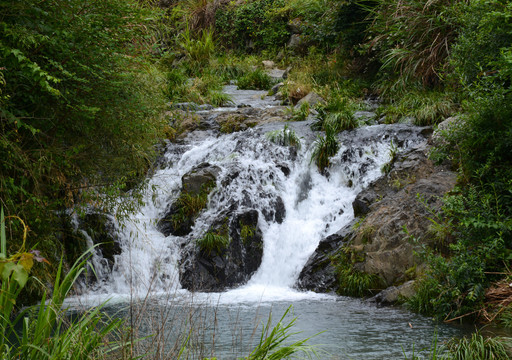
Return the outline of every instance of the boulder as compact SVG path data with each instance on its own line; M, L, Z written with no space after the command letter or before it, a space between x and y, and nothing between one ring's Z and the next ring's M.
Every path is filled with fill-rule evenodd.
M221 170L219 167L206 163L202 163L190 171L186 174L182 176L182 186L180 196L166 209L164 216L157 222L157 228L166 236L172 235L179 236L183 236L189 234L195 222L196 217L202 209L194 209L193 213L190 209L185 209L181 199L185 196L206 196L212 189Z
M351 223L335 234L329 236L321 241L313 254L308 260L300 274L297 283L298 289L307 290L318 292L327 292L336 291L338 287L338 280L335 273L335 266L331 259L336 255L343 245L347 244L353 236L352 228L353 224Z
M308 103L310 107L311 108L320 103L325 103L325 101L321 96L314 92L309 92L306 96L299 100L295 106L295 109L299 109L302 104L304 103Z
M415 293L415 280L411 280L401 285L388 287L369 300L383 305L392 305L407 299L411 298Z
M273 61L269 60L263 60L262 62L262 66L263 65L265 69L273 69L275 67L275 63Z
M318 248L308 261L299 278L298 287L318 291L336 291L337 282L334 273L334 266L330 260L342 249L362 256L354 258L352 266L354 270L376 275L379 279L382 286L387 288L408 280L415 275L413 270L422 265L420 260L414 255L418 245L410 239L429 244L434 239L429 231L431 211L438 212L442 204L442 197L455 186L457 175L444 166L436 166L428 159L429 145L425 142L416 148L399 156L391 166L390 172L372 183L356 197L353 203L355 216L366 216L358 222L357 230L349 226L335 236L329 237L321 242ZM403 293L405 297L405 288L400 288Z
M224 219L219 223L229 224L227 235L230 239L229 245L225 248L220 250L215 249L209 252L201 249L196 245L189 248L182 257L180 272L180 281L183 287L191 291L222 291L228 288L240 285L247 282L253 273L259 268L263 254L263 246L262 233L258 226L259 213L255 210L247 210L232 215L228 221ZM224 226L217 223L209 231L217 231Z
M203 190L211 184L216 182L216 180L221 171L221 169L217 166L212 165L208 163L202 163L190 171L186 174L182 176L182 190L190 194L195 195L199 194Z

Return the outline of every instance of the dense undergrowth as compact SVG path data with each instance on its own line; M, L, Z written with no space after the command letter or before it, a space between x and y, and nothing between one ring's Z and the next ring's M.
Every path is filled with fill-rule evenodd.
M0 1L0 201L8 216L19 216L31 227L27 234L19 221L7 222L8 249L2 253L18 250L23 237L27 249L38 248L51 264L35 264L32 272L45 282L56 276L60 254L65 254L65 263L73 263L84 251L83 239L74 236L62 216L71 207L116 208L120 216L138 205L132 201L113 201L139 187L155 156L154 146L163 136L173 140L187 130L187 114L170 112L169 117L180 120L166 123L163 114L165 103L195 102L223 106L231 101L221 90L232 79L245 88L269 89L273 84L263 71L261 60L273 59L279 68L293 68L280 91L285 101L292 105L312 91L320 94L326 101L314 109L305 106L293 111L293 120L304 120L313 110L318 112L315 129L324 133L318 137L312 161L323 171L330 165L330 157L338 151L337 133L364 124L353 116L356 111L366 109L365 99L379 97L378 120L387 123L410 121L419 125L434 125L455 114L457 121L431 156L434 161L449 162L459 173L458 187L445 197L443 211L432 218L432 229L438 242L421 253L429 266L418 280L418 293L408 302L413 310L448 320L470 316L511 326L512 306L509 302L492 301L492 290L512 281L512 113L512 5L505 0L434 1L360 0L261 0L233 2L200 0L160 2L161 8L151 1L90 1L44 2L28 0L22 2ZM287 129L272 135L272 141L296 146L301 144ZM45 292L44 286L26 287L35 299ZM225 131L237 131L235 124ZM364 288L351 293L365 294ZM11 263L21 265L21 257Z

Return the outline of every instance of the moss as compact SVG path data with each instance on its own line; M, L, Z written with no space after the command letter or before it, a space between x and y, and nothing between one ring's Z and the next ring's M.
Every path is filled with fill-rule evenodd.
M374 274L369 274L355 268L355 264L364 261L364 255L360 252L354 251L354 249L348 246L344 246L340 250L337 255L332 258L331 261L335 269L335 273L338 281L338 285L337 294L344 295L362 297L372 295L381 290L381 282L378 276Z

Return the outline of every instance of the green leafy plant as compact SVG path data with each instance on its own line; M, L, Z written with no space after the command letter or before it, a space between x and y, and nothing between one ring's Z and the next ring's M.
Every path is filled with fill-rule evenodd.
M315 142L310 161L315 163L320 171L323 172L331 165L330 158L335 155L336 155L340 147L340 145L336 138L336 132L334 128L328 123L325 128L325 136L319 136Z
M338 281L338 285L337 292L342 295L361 297L367 296L373 294L381 288L378 276L374 274L370 274L354 269L354 264L363 260L358 254L354 252L348 247L344 247L331 261L334 265L336 277Z
M318 107L318 113L317 120L311 126L313 130L324 130L328 127L332 129L337 133L347 130L355 128L359 125L354 116L354 106L347 97L343 97L336 91L331 93L328 103Z
M208 195L211 190L215 185L212 183L202 187L200 192L196 194L183 191L178 198L175 203L176 208L176 212L172 215L171 220L173 224L174 228L178 228L181 224L189 220L195 220L201 211L205 209L207 205L208 201Z
M237 85L239 89L247 89L264 90L268 90L274 83L271 77L262 70L260 69L256 69L245 74L237 79Z
M387 175L388 174L389 174L392 169L394 164L398 158L398 147L391 140L389 152L389 156L390 160L385 164L382 166L381 171Z
M0 339L0 355L4 359L61 359L65 358L76 359L89 359L105 356L112 351L129 344L121 342L111 342L108 338L114 335L121 327L123 321L110 319L101 313L101 305L92 310L85 311L80 317L71 320L67 317L62 307L65 298L69 293L73 285L85 269L88 253L84 254L70 269L66 275L63 274L63 265L61 261L57 272L52 294L48 299L44 293L39 305L27 308L16 314L14 308L17 299L21 291L27 282L34 261L47 261L40 257L37 251L24 252L25 238L19 251L10 257L6 255L7 248L6 243L5 220L2 208L0 214L0 263L2 280L0 296L0 328L2 332ZM18 218L24 228L24 237L27 233L27 226Z
M296 322L296 318L294 318L286 324L285 320L292 308L290 305L276 325L272 328L272 314L269 315L269 318L262 331L258 345L255 348L248 356L243 359L248 360L276 360L285 359L298 353L302 353L306 356L316 355L315 348L305 343L311 338L308 338L292 342L289 341L291 336L298 334L289 332Z
M453 339L447 343L447 347L450 359L459 360L503 360L510 359L510 353L506 350L511 348L510 338L507 345L507 339L496 337L486 337L477 332L471 335L471 337L466 337L459 339Z
M291 146L295 147L300 150L301 146L300 138L296 134L294 130L288 128L288 125L285 125L283 130L278 130L272 131L266 134L267 139L272 142L278 145L285 146Z
M254 226L243 224L241 221L240 224L240 236L244 244L247 244L248 240L254 236L256 232L256 230Z
M196 240L197 244L201 250L209 255L213 253L220 254L223 250L227 248L230 243L231 239L230 239L229 235L216 232L208 231L203 237Z

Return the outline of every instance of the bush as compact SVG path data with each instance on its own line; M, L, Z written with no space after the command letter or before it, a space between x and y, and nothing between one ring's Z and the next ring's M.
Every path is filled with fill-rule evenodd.
M259 90L267 90L271 88L274 82L270 76L260 69L257 69L243 75L237 79L237 84L238 88L246 90L250 89Z
M2 62L0 69L0 152L2 159L0 166L0 197L8 213L20 215L30 223L35 236L28 240L47 244L52 253L62 245L56 234L62 226L57 218L62 209L76 205L88 192L90 201L105 207L113 204L107 202L138 182L147 170L155 154L153 147L164 124L160 113L165 100L160 96L165 80L145 55L152 46L148 41L154 20L159 14L132 1L110 0L87 3L77 0L62 2L26 1L0 2L0 11L3 15L0 21L0 55Z
M330 125L326 125L325 130L325 136L319 136L315 142L310 162L315 162L318 168L321 172L325 172L325 170L331 165L330 158L335 155L336 155L340 147L340 146L336 138L336 130Z
M446 0L397 2L396 0L377 0L378 5L373 8L369 18L371 22L367 44L368 48L375 53L378 58L382 59L381 77L384 81L379 85L380 91L395 90L403 91L407 85L419 82L425 87L431 87L439 84L441 80L440 75L446 66L450 48L456 36L453 7L457 2Z
M256 0L239 3L230 3L224 7L218 9L215 18L215 33L221 43L230 48L247 51L260 51L264 49L269 49L281 47L288 39L290 35L287 29L287 17L286 12L280 11L285 5L285 0Z
M301 146L301 143L299 138L296 134L294 130L290 130L286 124L282 130L277 130L267 133L266 136L270 141L278 145L285 146L293 146L300 150Z

